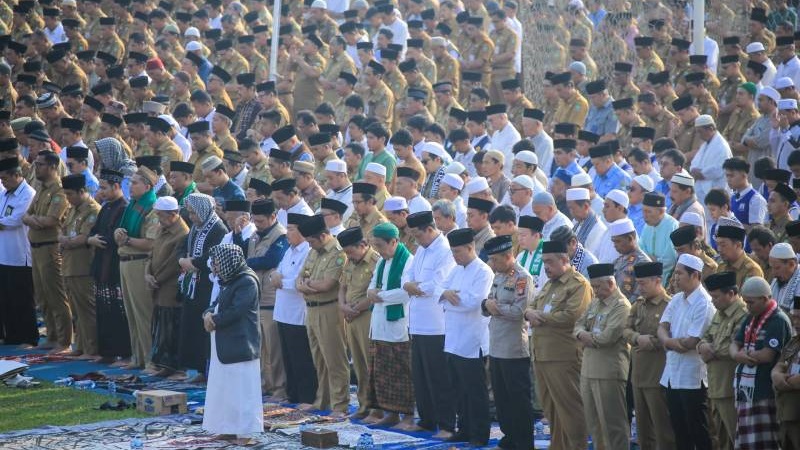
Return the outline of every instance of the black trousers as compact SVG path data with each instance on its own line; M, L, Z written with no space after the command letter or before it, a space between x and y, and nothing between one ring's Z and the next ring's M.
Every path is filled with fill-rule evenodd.
M708 419L708 408L707 387L702 387L698 389L680 389L666 388L666 398L672 424L674 430L684 430L675 433L676 441L676 448L683 450L710 450L712 447Z
M0 306L0 338L4 340L5 344L11 344L16 345L21 344L38 345L39 337L36 318L36 308L34 298L32 267L0 265Z
M533 410L531 396L530 358L507 359L490 357L491 376L496 412L500 428L504 435L500 443L501 447L508 449L529 450L533 448Z
M484 362L484 358L465 358L447 353L448 363L456 391L457 405L458 432L471 442L479 442L484 443L488 442L491 423L489 412L489 400Z
M306 326L288 324L277 322L281 348L286 372L286 387L288 398L291 403L303 403L314 404L318 385L316 372L311 353Z
M444 352L444 335L412 335L412 378L417 409L420 419L419 426L432 431L437 428L451 432L455 430L456 404L455 400L456 396Z

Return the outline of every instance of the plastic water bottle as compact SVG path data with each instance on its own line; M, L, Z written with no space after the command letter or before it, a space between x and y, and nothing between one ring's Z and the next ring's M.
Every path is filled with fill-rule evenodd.
M141 436L139 435L135 435L131 440L130 445L130 449L143 449L144 447L144 442Z
M67 378L62 378L55 381L53 385L65 387L72 386L74 382L74 379L70 377L65 377Z
M541 421L537 421L535 424L535 437L536 439L540 439L543 437L544 433L544 425Z
M116 383L113 381L109 381L107 387L108 391L114 400L116 398L117 388Z
M75 381L74 386L79 389L82 390L94 389L96 387L96 383L94 381L90 380L82 380L80 381L76 382Z

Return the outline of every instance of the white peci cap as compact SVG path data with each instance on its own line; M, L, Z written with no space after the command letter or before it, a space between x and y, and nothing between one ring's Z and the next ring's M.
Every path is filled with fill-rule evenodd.
M326 171L341 173L347 173L347 166L345 161L339 159L335 159L327 162L325 168Z
M695 181L693 177L687 173L675 173L669 182L690 187L694 187Z
M712 126L716 125L715 124L714 120L710 115L705 114L698 116L695 120L694 125L695 127Z
M632 179L647 192L651 192L655 189L655 185L651 177L647 175L638 175Z
M186 29L184 33L184 37L201 37L201 35L199 29L195 27L190 27Z
M626 193L618 189L614 189L607 194L605 198L611 200L627 209L630 203L630 199Z
M774 245L770 251L769 257L779 259L795 259L798 258L790 244L783 242Z
M795 85L792 79L788 77L781 77L777 79L776 79L773 85L775 89L784 89L790 87L794 87Z
M442 179L442 183L444 183L453 188L460 191L463 190L464 185L464 181L459 175L451 173L446 173Z
M613 237L633 232L635 232L635 228L633 223L629 218L624 218L611 223L609 226L610 235Z
M585 172L581 172L572 176L571 181L571 187L577 187L584 186L592 184L592 179L589 174Z
M796 110L798 109L798 105L796 100L794 99L782 99L778 101L777 105L779 110Z
M153 209L157 211L179 211L180 207L177 200L171 196L164 196L158 198L154 204Z
M465 189L468 196L480 192L490 189L486 178L482 177L477 177L470 180L466 185Z
M746 46L746 53L753 53L758 52L765 51L765 48L762 42L752 42Z
M758 94L760 96L765 96L773 100L776 104L780 101L781 97L775 88L767 86L761 88Z
M394 196L389 198L385 200L384 205L384 211L398 211L408 209L408 205L406 199L398 196Z
M459 175L465 172L466 170L465 166L462 163L455 161L447 165L445 169L445 173L447 173Z
M679 223L702 227L704 226L703 219L698 213L693 212L689 211L682 214L679 220Z
M590 200L590 193L588 189L584 188L569 188L566 193L566 201Z
M526 175L519 175L513 178L512 182L521 186L528 189L533 190L535 189L535 185L533 180L530 176Z
M677 263L693 269L699 272L703 271L704 263L699 257L686 253L680 255L678 259Z
M384 177L386 176L386 167L382 165L377 163L372 162L367 164L365 171L366 171L377 174Z
M196 41L192 41L188 43L187 42L186 49L188 51L197 51L202 49L202 44Z
M538 159L537 155L533 152L528 150L524 150L519 152L514 156L514 160L518 160L525 163L530 164L534 164L538 165Z

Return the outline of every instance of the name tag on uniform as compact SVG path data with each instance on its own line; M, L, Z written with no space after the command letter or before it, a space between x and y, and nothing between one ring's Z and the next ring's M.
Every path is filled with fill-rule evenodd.
M4 212L4 216L6 217L12 215L13 211L14 211L14 207L10 205L7 205Z
M800 374L800 364L796 363L793 363L790 368L789 373L791 375L796 375Z
M545 313L550 313L552 309L552 305L548 303L544 306L543 311Z

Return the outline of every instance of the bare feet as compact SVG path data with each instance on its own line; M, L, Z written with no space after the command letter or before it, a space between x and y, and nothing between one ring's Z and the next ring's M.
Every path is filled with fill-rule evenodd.
M361 420L365 418L369 413L366 411L356 411L356 412L350 415L348 419L355 420Z
M168 376L167 377L168 380L177 381L184 381L189 378L188 377L186 373L182 371L178 371Z
M58 345L57 344L51 341L46 341L38 346L38 349L45 350L49 350L54 348Z
M383 412L379 410L372 410L369 415L364 418L362 422L369 424L374 424L383 419Z
M304 403L300 403L302 404L298 404L297 408L303 411L310 411L314 409L314 407L312 404Z
M448 439L454 435L454 433L446 430L440 430L440 431L433 435L432 438L435 439L441 439L445 440Z
M131 363L130 359L121 359L111 364L111 367L124 367L130 364Z
M384 417L379 421L374 424L380 426L385 426L390 427L397 424L400 420L398 413L384 413Z
M142 369L142 366L138 364L131 362L127 364L123 366L122 365L122 369L127 370L137 370Z
M239 446L252 446L256 444L256 440L249 438L239 438L232 440L232 443Z
M112 364L116 361L113 357L101 356L97 356L91 361L93 362L101 364Z
M84 354L75 358L77 360L92 360L92 361L99 357L97 356L99 355L91 355L84 353Z
M59 355L69 356L69 353L72 351L67 347L58 346L53 348L48 352L48 354Z
M338 411L334 411L329 414L329 417L338 418L343 418L347 416L346 412Z
M414 419L413 414L406 414L401 422L394 427L393 428L404 431L421 431L424 429L417 425Z
M174 369L168 368L162 368L152 373L153 376L163 378L170 376L176 372Z

